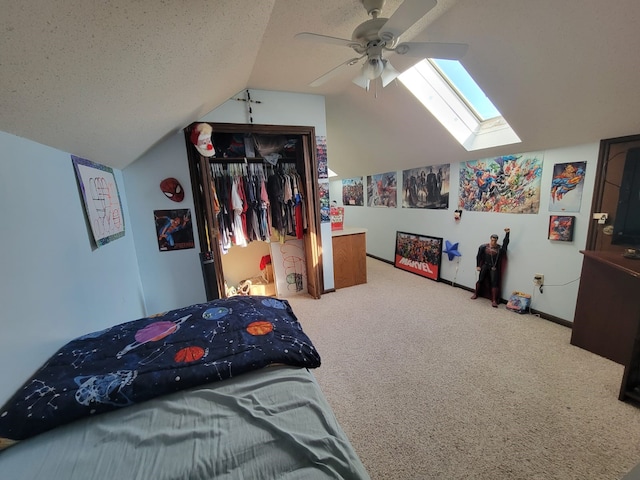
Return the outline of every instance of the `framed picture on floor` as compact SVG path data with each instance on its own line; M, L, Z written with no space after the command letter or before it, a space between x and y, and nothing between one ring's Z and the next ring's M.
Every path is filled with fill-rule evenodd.
M440 280L440 265L441 261L443 240L442 238L403 232L398 231L396 236L395 257L394 267L404 270L429 278L436 281Z
M548 240L570 242L573 240L573 236L575 221L575 216L571 216L551 215L549 223Z

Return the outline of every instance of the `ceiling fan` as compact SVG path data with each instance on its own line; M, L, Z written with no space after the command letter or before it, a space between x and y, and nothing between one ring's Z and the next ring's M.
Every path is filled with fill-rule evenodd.
M360 0L367 12L372 18L358 25L353 32L350 40L307 32L298 33L295 37L302 40L350 47L360 56L349 59L310 83L314 87L321 85L340 72L345 67L356 65L366 56L359 75L352 81L357 85L367 90L371 81L380 78L384 88L400 74L383 55L384 51L424 58L432 58L457 60L463 57L469 46L465 44L451 43L417 42L399 42L399 37L427 13L436 6L438 0L405 0L388 19L379 16L386 0Z

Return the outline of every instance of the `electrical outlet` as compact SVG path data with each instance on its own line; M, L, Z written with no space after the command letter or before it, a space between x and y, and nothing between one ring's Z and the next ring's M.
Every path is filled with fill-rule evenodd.
M533 281L534 285L539 286L541 286L540 287L544 285L544 276L543 274L535 273L534 276Z

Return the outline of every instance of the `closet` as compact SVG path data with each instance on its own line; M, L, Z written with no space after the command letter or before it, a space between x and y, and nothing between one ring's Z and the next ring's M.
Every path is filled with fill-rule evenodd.
M191 141L191 133L199 123L194 123L184 130L194 200L195 218L198 230L205 287L208 300L225 297L234 268L233 261L241 256L258 265L266 252L280 245L290 245L296 239L303 250L306 290L313 298L320 298L322 287L321 245L315 133L314 127L215 123L208 123L212 128L211 138L215 153L208 157L200 154ZM286 271L276 280L279 286L285 282L296 282L299 275L290 274ZM274 269L277 278L279 269L276 264ZM274 255L273 263L280 259Z

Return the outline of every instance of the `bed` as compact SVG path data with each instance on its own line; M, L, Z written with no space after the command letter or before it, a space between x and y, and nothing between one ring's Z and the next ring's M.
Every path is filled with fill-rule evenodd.
M72 340L49 359L0 410L0 470L4 479L100 480L117 478L138 479L364 479L370 478L330 408L310 369L320 366L320 355L302 329L287 300L248 296L208 302L125 323Z

